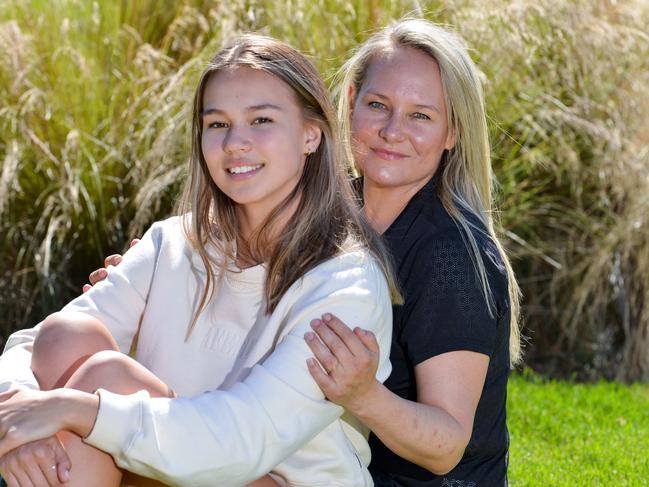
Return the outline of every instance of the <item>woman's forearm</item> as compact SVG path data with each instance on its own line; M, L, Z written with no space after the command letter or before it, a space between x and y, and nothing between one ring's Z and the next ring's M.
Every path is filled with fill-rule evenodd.
M442 474L451 470L460 460L469 441L471 432L464 429L460 423L442 408L406 400L393 393L383 385L377 382L370 396L353 412L388 448L401 457L422 467L436 474Z

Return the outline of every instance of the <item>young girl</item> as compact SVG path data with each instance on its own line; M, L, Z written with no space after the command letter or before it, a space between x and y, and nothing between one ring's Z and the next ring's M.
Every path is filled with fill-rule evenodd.
M325 400L305 365L310 352L303 339L310 319L328 312L376 333L381 349L377 379L387 378L391 323L390 297L394 290L379 243L361 220L351 194L336 133L335 115L326 90L314 66L294 49L273 39L246 34L218 53L201 77L194 100L191 169L180 216L154 224L109 278L34 328L13 334L0 361L0 384L7 393L0 395L0 470L10 485L31 485L32 477L44 476L50 484L62 440L72 461L69 485L119 485L122 469L175 485L243 485L271 471L276 482L292 485L370 485L368 444L355 421L341 417L343 409ZM12 450L36 439L48 445L38 450L39 441L23 447L27 453L5 455ZM137 342L134 360L125 355ZM42 451L50 463L43 466Z

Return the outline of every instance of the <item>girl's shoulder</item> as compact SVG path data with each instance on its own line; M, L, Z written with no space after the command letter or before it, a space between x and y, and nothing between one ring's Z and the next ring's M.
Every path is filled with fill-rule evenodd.
M156 244L161 245L164 243L174 243L180 246L185 246L188 242L187 237L185 232L185 228L189 229L191 224L191 214L183 214L169 217L165 219L156 221L152 223L145 233L143 238L150 236Z
M289 290L286 294L300 295L311 292L318 294L352 293L361 296L367 296L388 295L386 279L376 258L368 249L360 246L351 246L317 265L302 276Z

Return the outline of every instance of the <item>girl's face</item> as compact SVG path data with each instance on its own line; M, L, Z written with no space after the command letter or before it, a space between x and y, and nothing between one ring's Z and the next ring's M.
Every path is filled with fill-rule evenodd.
M352 101L351 124L353 148L355 162L364 175L365 182L375 186L418 190L433 176L438 167L444 150L452 148L455 141L448 128L446 108L439 66L430 56L414 48L400 47L372 61L358 94L351 91Z
M295 188L302 174L306 158L305 153L315 151L320 141L321 131L315 124L305 120L292 89L277 77L266 72L247 67L239 67L218 72L210 77L205 88L203 99L202 128L202 149L211 177L220 190L243 208L245 214L260 222Z

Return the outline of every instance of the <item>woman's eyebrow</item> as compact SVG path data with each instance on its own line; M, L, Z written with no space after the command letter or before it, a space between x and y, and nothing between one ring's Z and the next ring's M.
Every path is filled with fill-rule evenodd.
M432 110L436 112L441 114L441 111L436 105L432 104L415 104L415 107L420 108ZM367 90L366 95L370 95L380 99L383 100L388 100L390 99L386 96L378 92L374 91L368 91Z

